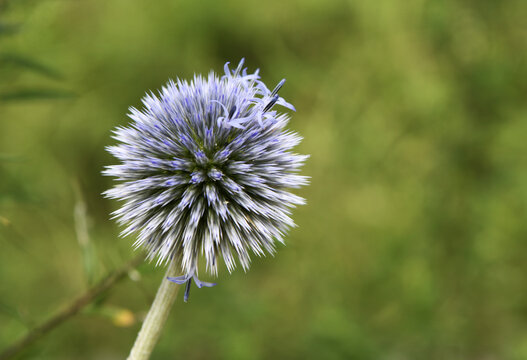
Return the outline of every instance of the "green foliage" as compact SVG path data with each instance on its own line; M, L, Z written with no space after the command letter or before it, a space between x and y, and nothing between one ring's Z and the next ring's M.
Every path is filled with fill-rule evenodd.
M127 107L138 106L145 91L157 89L171 77L189 78L193 72L221 71L224 61L236 62L243 56L249 68L259 67L267 84L288 78L281 94L298 108L290 125L305 137L298 152L312 154L304 172L312 177L312 184L299 192L309 203L295 211L296 228L274 258L256 259L250 273L221 274L216 288L194 291L189 304L178 302L154 358L223 359L527 359L527 263L524 259L527 248L527 141L527 50L524 21L527 3L522 0L488 1L342 1L244 2L239 0L190 2L162 1L95 1L25 2L0 15L0 33L6 24L24 24L8 36L0 36L0 182L0 296L0 349L27 330L16 314L37 322L85 289L86 285L132 256L131 239L118 239L119 229L107 218L117 206L99 196L112 182L99 174L103 166L115 161L104 152L114 126L126 123ZM140 267L141 280L121 283L97 305L105 317L82 314L38 343L25 358L123 358L131 346L139 325L119 329L109 320L117 309L131 309L137 316L147 309L164 270L145 264ZM74 212L81 192L89 225L89 248L79 245Z
M71 97L75 95L70 91L60 89L55 86L51 87L47 84L43 86L36 84L32 81L30 86L19 85L25 81L23 79L25 74L36 74L52 80L60 80L62 77L60 73L52 67L43 64L30 56L20 54L16 52L9 52L0 51L0 80L4 80L0 84L0 102L59 99ZM3 22L0 17L0 45L1 43L1 36L17 34L20 29L19 24ZM0 2L0 10L4 9L0 14L0 16L4 14L5 9L8 9L9 1Z
M0 65L3 68L11 66L12 68L8 71L13 72L19 69L35 72L54 79L60 79L61 75L57 71L50 67L42 64L29 57L16 54L5 53L3 54L0 53Z
M20 27L16 24L13 24L7 23L0 21L0 36L5 36L14 34L18 32L19 28Z

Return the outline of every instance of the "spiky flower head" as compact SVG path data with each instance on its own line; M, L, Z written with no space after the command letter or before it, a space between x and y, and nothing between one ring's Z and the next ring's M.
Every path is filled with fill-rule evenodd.
M220 257L230 272L236 267L236 258L245 270L249 269L251 252L260 256L275 251L275 241L283 242L283 236L293 224L289 209L305 201L287 190L307 184L307 177L297 174L307 156L293 153L292 149L302 140L295 132L284 130L290 116L273 110L276 104L294 111L294 107L277 94L286 80L282 80L271 92L260 79L257 72L248 75L242 60L234 71L225 64L225 74L219 77L212 72L205 78L197 74L191 82L181 80L171 81L156 95L149 93L143 99L144 109L130 108L131 125L124 127L117 127L113 136L120 144L107 148L121 163L107 167L103 174L115 177L121 182L104 193L107 197L124 201L123 206L112 214L125 226L122 236L137 232L138 236L135 246L145 248L150 259L157 259L158 264L176 260L185 275L169 279L178 283L187 283L187 295L192 278L199 287L211 285L197 280L198 259L205 258L207 271L216 276Z

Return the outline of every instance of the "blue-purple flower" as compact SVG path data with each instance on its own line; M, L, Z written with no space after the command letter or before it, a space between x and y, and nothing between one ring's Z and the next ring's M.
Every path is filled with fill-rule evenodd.
M197 74L191 82L181 80L171 81L157 95L147 94L143 100L144 107L141 111L131 107L129 116L132 120L129 126L116 128L113 136L119 143L106 149L121 162L106 168L103 174L115 177L121 182L104 193L107 197L124 201L122 207L113 213L121 225L127 225L122 234L139 233L134 246L146 248L149 259L157 259L158 263L177 262L184 275L168 280L187 284L186 299L192 280L200 287L214 285L198 281L198 261L205 260L207 272L217 275L219 260L223 260L230 273L238 262L246 271L250 264L250 252L260 256L266 253L274 253L276 241L283 242L283 236L294 224L290 216L290 209L305 202L288 190L307 184L307 177L297 174L308 156L296 154L291 150L302 140L298 134L285 129L290 117L274 109L278 106L292 110L295 108L277 94L286 80L282 80L271 92L260 79L257 72L248 75L242 60L234 71L225 64L225 74L219 77L212 72L205 78Z

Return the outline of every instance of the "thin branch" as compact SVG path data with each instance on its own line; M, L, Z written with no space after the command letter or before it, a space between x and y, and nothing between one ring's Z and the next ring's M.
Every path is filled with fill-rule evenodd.
M29 331L25 336L17 341L0 353L0 360L6 360L11 358L42 337L73 316L96 299L100 295L112 287L116 283L122 279L144 259L142 255L133 259L120 268L114 271L85 293L70 304L52 316L45 322Z

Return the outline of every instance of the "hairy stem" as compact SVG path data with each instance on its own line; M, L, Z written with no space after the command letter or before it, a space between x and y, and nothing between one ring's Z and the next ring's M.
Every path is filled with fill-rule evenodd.
M157 343L176 297L179 289L179 285L169 281L166 277L172 277L176 275L178 269L175 262L171 262L164 277L151 307L147 315L140 331L129 355L128 360L147 360L152 352L154 347Z

